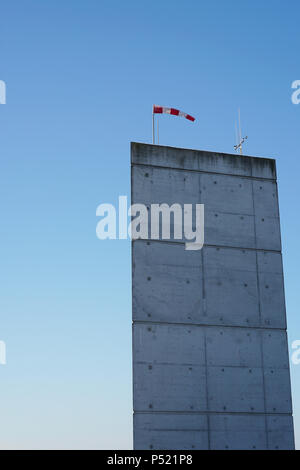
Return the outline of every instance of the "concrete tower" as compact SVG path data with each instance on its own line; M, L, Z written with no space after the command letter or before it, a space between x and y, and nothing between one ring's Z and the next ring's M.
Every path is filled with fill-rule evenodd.
M283 275L275 160L269 159L182 149L144 144L132 143L131 152L132 174L132 203L142 203L148 206L154 203L205 204L205 245L201 251L185 251L184 240L137 240L132 242L133 334L134 424L134 449L294 449L294 440Z

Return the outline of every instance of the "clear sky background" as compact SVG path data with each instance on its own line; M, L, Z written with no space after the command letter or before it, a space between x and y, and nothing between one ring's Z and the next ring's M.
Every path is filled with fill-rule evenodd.
M240 106L244 132L250 137L245 147L245 154L277 158L288 320L289 344L300 337L299 248L299 141L300 107L291 103L291 83L299 78L299 31L300 5L298 0L274 1L127 0L3 0L0 5L0 79L7 83L7 105L0 105L0 292L0 339L7 343L7 366L0 366L0 448L132 448L131 325L130 241L101 241L96 238L96 207L101 203L117 203L119 195L130 195L130 141L151 142L151 111L153 103L176 107L197 117L195 124L169 115L160 118L160 144L233 153L235 141L234 122ZM300 366L291 365L296 436L300 448Z

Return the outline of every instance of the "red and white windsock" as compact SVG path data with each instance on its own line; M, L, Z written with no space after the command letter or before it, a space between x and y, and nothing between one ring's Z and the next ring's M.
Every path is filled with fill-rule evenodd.
M188 114L174 108L170 108L161 106L153 105L153 114L160 114L164 113L169 114L176 116L180 116L185 118L191 121L195 121L195 118L192 116Z

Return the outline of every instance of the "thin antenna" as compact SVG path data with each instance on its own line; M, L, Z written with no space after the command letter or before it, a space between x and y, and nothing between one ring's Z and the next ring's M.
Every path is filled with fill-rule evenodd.
M242 139L241 126L240 110L240 107L238 111L239 123L239 141L241 142ZM242 153L242 146L241 148L241 155Z
M248 138L248 136L242 137L241 124L240 113L240 109L238 110L239 128L239 132L237 129L237 123L235 123L236 129L237 140L237 144L233 147L236 151L240 151L240 154L243 155L242 147L245 142Z
M235 121L235 133L236 141L236 145L235 147L239 145L239 140L240 142L238 132L237 121Z

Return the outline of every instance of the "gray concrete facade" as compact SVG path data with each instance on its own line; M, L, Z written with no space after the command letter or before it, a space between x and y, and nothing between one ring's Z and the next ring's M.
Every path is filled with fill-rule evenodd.
M294 449L294 438L285 306L276 169L275 160L143 144L131 143L132 203L141 203L149 206L153 203L205 204L205 245L201 251L185 251L184 240L136 240L132 242L133 356L134 449Z

